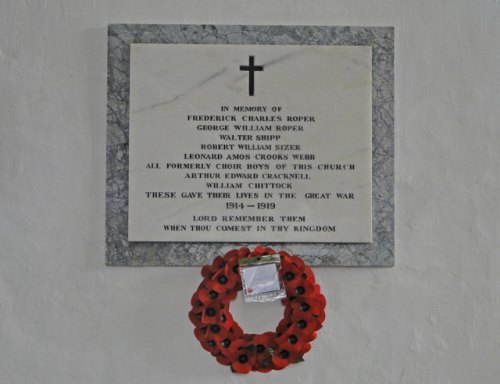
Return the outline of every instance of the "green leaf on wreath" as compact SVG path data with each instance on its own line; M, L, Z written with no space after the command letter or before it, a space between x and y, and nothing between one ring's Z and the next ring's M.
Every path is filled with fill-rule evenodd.
M293 364L297 364L305 361L306 360L302 357L304 356L299 356L295 362L293 362Z

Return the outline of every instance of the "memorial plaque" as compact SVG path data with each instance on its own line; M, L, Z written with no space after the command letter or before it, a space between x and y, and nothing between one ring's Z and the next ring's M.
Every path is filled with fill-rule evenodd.
M301 256L311 265L390 266L393 260L393 28L340 27L113 25L109 27L108 114L107 263L111 265L199 265L211 260L213 256L235 246L274 243Z

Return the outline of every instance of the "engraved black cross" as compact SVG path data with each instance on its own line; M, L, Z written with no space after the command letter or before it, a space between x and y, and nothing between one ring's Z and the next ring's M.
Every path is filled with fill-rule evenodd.
M240 71L249 71L249 94L250 96L254 96L254 75L255 71L262 71L264 70L263 66L258 65L254 65L254 56L249 56L249 65L241 65L240 67Z

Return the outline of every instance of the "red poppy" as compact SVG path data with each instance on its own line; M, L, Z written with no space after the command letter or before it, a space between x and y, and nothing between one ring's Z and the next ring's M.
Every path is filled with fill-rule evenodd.
M298 337L289 331L277 338L277 347L275 351L272 359L273 367L279 370L284 368L291 363L295 363L302 356L301 352L303 345Z
M247 257L250 252L250 251L247 247L243 247L238 250L238 254L239 258L242 258Z
M303 344L303 346L299 353L300 355L301 356L310 351L311 347L311 345L308 341L307 343Z
M283 251L280 251L279 254L281 259L282 265L288 265L292 262L290 260L290 256L287 252Z
M289 256L289 258L290 262L294 264L298 267L300 268L304 268L305 266L304 262L301 258L291 255L293 256Z
M309 297L297 297L290 301L286 306L289 307L294 311L299 312L303 312L315 316L320 317L322 314L324 317L324 312L321 305L320 301L313 299Z
M265 254L270 255L274 255L278 253L276 252L271 248L269 247L266 247L265 250Z
M262 368L261 372L266 372L271 370L271 363L272 357L270 349L271 345L275 340L275 334L272 332L267 332L263 334L253 337L253 343L255 350L255 355L257 366Z
M303 271L302 277L305 279L307 279L310 283L315 284L315 276L310 267L305 267Z
M212 283L208 283L212 280L206 279L205 278L203 286L199 288L198 293L198 297L201 302L205 305L210 302L217 300L223 303L226 301L229 301L225 292L219 292L213 289L207 288L208 285L210 287Z
M228 357L224 355L224 352L222 348L221 349L220 353L216 356L216 359L220 364L229 366L230 365L231 365L233 361L232 357Z
M231 361L231 366L234 371L240 373L247 373L251 371L253 364L255 360L255 356L252 350L252 345L247 341L239 338L229 343L227 347L221 349L221 356L219 358L220 361L226 362Z
M190 311L188 315L191 321L195 326L199 326L201 323L202 312L198 312Z
M210 290L213 290L220 293L224 293L228 290L230 290L234 288L237 282L235 279L231 280L227 277L224 269L221 269L213 275L212 279L206 279L204 282L205 287Z
M235 300L238 294L238 291L242 290L242 287L241 282L237 282L234 286L235 287L231 290L225 292L226 295L228 300L230 301Z
M295 363L301 356L300 354L301 346L294 346L288 343L280 344L279 345L273 356L272 361L275 366L281 367L285 367L291 363Z
M211 278L221 267L225 261L221 256L217 256L214 260L211 265L206 265L202 267L201 274L204 278Z
M209 341L204 341L200 343L203 348L209 352L214 356L217 356L219 353L220 352L216 341L214 340L207 340Z
M261 335L257 335L253 338L253 342L255 350L255 370L264 373L268 372L272 370L272 360L271 347L275 348L275 336L274 332L267 332Z
M233 362L231 366L234 372L245 374L251 371L255 358L255 356L248 350L243 349L238 352L236 359Z
M309 296L314 293L315 289L314 285L309 282L309 281L301 279L296 279L284 284L287 294L289 298L304 297Z
M293 322L291 328L300 335L309 335L318 330L321 329L322 325L320 321L316 317L312 316L308 316L303 313L294 312L294 313L290 319Z
M201 273L202 277L207 278L211 278L214 273L214 267L213 269L212 265L204 265L202 268Z
M216 256L213 261L212 263L212 267L218 270L224 267L226 260L221 256Z
M201 322L204 324L213 324L220 323L221 321L222 312L219 301L210 301L212 302L207 302L204 307L204 311L202 313Z
M269 348L269 346L265 346L264 344L260 343L259 344L255 343L255 369L260 372L266 373L272 371L272 367L273 357Z
M302 342L300 338L300 334L296 333L293 328L288 328L284 333L277 337L276 341L277 345L281 346L282 345L286 345L292 348L300 349L301 348L296 346L302 343Z
M191 304L194 310L202 311L203 309L203 303L200 298L200 294L199 291L196 291L193 295L191 299ZM199 290L201 286L202 287L201 283L200 285Z
M225 266L224 271L229 280L232 280L237 282L241 282L241 277L239 271L239 264L237 260L235 261L237 262L228 262Z
M283 334L287 332L289 328L293 325L293 322L288 318L283 318L279 323L277 327L276 326L276 331L275 333L277 338L279 337Z
M223 258L226 262L230 262L232 259L236 259L237 260L239 256L238 251L239 250L234 249L229 251L223 256Z
M307 297L297 297L290 300L285 305L292 307L294 311L301 312L299 311L305 312L319 318L322 318L321 322L324 320L325 316L324 310L325 306L318 296L314 295L311 295Z
M200 342L205 341L207 327L206 326L202 326L200 327L196 327L194 330L194 332L195 336Z
M256 247L253 252L255 253L255 255L261 256L265 254L266 252L266 248L260 245Z
M302 281L303 279L302 275L303 275L304 268L301 268L292 263L290 263L285 267L281 267L279 271L280 276L286 285L290 282L298 280Z
M239 352L240 349L246 346L249 346L249 342L240 337L239 337L235 339L234 339L227 345L222 349L221 348L221 353L222 353L226 356L234 359Z
M205 337L208 340L213 340L218 341L223 340L227 338L232 338L233 333L232 335L230 328L231 327L225 327L223 323L219 323L221 324L213 324L207 325Z
M230 312L226 309L225 308L222 312L221 317L221 324L223 324L224 328L229 330L229 331L233 336L234 337L239 337L243 335L243 331L239 325L233 318Z
M240 326L235 322L233 326L231 326L229 330L230 330L230 334L234 337L240 338L241 337L245 334L244 333Z

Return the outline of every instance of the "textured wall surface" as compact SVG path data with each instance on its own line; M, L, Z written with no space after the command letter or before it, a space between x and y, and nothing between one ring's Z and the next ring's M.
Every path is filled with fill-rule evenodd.
M257 383L451 383L498 383L500 375L500 197L500 111L497 104L500 87L500 2L493 0L401 0L244 1L238 0L145 0L140 2L129 0L1 0L0 13L0 383L99 384L232 382ZM316 275L329 301L327 321L303 364L264 376L254 374L243 377L232 375L197 344L187 317L189 299L199 281L198 268L112 268L104 266L105 240L106 27L108 23L142 23L348 25L395 25L396 67L396 267L388 269L316 268ZM237 302L231 311L247 330L272 329L280 317L279 306L249 307Z

